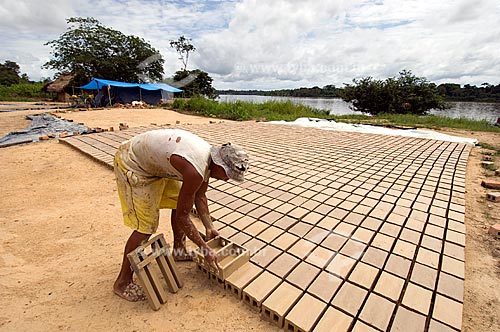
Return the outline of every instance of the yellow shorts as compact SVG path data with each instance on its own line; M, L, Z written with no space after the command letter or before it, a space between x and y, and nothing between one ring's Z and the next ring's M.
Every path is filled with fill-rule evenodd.
M151 234L155 233L158 227L159 219L159 209L165 208L170 209L176 209L181 185L180 181L165 178L155 177L145 177L134 173L125 169L120 159L120 150L118 150L114 159L114 170L116 177L118 193L122 209L124 221L125 225L143 234Z

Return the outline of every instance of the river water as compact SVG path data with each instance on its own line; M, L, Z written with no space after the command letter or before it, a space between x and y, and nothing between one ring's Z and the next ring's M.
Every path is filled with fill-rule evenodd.
M233 102L239 100L248 102L261 103L272 100L275 101L291 101L294 103L306 105L317 109L328 110L333 115L362 114L359 112L355 112L350 108L351 104L346 102L339 98L309 98L287 97L262 96L256 95L220 95L218 100L224 102ZM456 102L449 102L451 108L444 110L431 110L431 114L454 118L466 118L474 120L485 120L494 123L500 115L500 103Z

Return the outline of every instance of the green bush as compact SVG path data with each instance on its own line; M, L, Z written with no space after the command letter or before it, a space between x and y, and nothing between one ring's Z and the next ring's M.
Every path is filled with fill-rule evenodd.
M51 97L51 94L42 92L41 90L44 85L41 81L37 83L14 84L9 86L0 86L0 100L7 101L33 101L45 99Z
M399 73L399 77L395 77L389 78L384 81L379 80L375 80L371 77L366 77L359 80L353 79L354 85L347 84L342 93L342 98L347 102L351 102L355 110L373 115L385 113L392 114L408 114L425 115L432 109L445 109L446 107L443 97L439 93L435 84L428 82L425 78L413 76L411 72L406 70Z

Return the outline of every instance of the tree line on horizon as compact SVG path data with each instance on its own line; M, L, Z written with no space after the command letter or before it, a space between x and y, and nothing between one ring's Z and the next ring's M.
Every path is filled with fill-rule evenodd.
M463 85L452 83L444 83L436 86L438 93L448 101L490 102L500 102L500 84L494 85L488 83L484 83L479 86L467 84ZM232 89L222 90L217 90L218 95L253 95L268 96L291 97L316 98L342 98L342 94L344 88L333 85L327 85L323 87L314 86L310 88L304 87L293 89L261 90L254 89L250 90L236 90Z

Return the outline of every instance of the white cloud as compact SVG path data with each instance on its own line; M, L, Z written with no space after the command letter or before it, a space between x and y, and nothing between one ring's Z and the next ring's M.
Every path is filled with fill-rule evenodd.
M396 74L404 68L438 83L447 82L478 84L485 82L499 84L500 62L498 52L500 48L500 3L495 0L443 0L439 1L427 0L381 0L327 1L305 0L182 1L160 0L89 0L53 1L46 3L34 0L0 0L0 27L4 32L0 37L3 46L0 52L0 60L16 60L33 79L43 74L38 67L49 59L49 50L42 43L57 38L66 28L65 19L72 16L92 16L108 27L144 38L166 58L165 74L170 75L181 67L178 55L169 47L169 40L176 39L181 35L192 38L197 50L190 59L189 68L200 68L212 75L216 88L267 89L349 83L354 78L369 76L382 79Z

